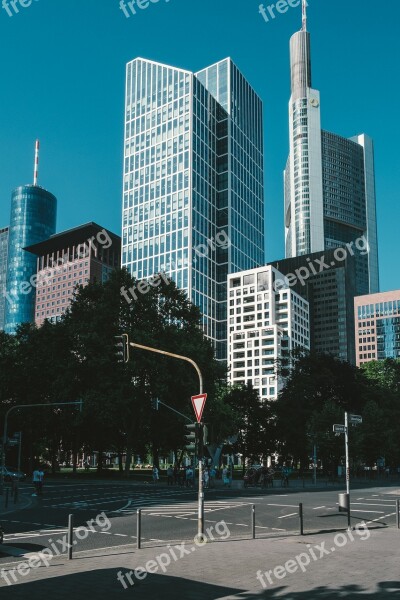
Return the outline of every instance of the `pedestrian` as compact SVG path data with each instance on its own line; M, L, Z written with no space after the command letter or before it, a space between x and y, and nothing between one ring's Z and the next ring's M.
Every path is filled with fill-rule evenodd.
M215 488L215 484L216 476L217 470L216 472L217 467L212 466L210 470L210 488Z
M153 468L152 473L153 483L156 484L158 483L159 479L159 471L156 465L154 465Z
M40 473L39 468L36 468L33 472L33 483L35 490L35 491L32 495L32 496L36 496L39 494L40 480Z
M168 487L170 484L172 487L174 480L174 471L172 467L172 465L170 465L167 470L167 483Z
M179 469L177 464L174 464L173 473L174 485L178 485L179 483Z
M225 487L229 486L230 482L229 473L227 466L226 465L223 467L222 474L223 486Z
M204 472L203 477L204 488L207 489L209 488L210 476L209 466L208 468L207 466Z
M193 471L191 465L189 465L186 470L186 487L193 487Z
M44 472L42 468L39 468L39 481L38 490L39 495L42 495L43 491L44 481Z
M182 465L179 471L179 486L184 488L186 476L186 470L184 466Z

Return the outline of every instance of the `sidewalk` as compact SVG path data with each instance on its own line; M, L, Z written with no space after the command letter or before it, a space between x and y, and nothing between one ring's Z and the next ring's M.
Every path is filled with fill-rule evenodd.
M3 575L11 576L8 570L17 566L3 566L0 582L0 600L39 600L54 598L58 600L87 600L92 597L98 600L111 600L130 597L139 600L249 600L282 598L288 600L336 600L343 597L347 600L379 599L396 600L400 599L400 531L394 528L363 530L358 532L335 534L299 537L234 541L229 540L210 543L200 548L188 543L186 555L179 559L180 550L176 549L177 561L172 560L163 574L159 564L152 562L146 570L158 570L141 581L131 574L134 585L129 585L125 573L167 554L172 547L164 546L139 550L129 547L111 548L76 554L73 561L68 561L63 557L53 558L50 565L32 569L24 575L18 575L18 583L8 587ZM304 572L296 561L299 556L304 564ZM127 589L117 578L119 573ZM270 585L265 572L272 578ZM297 572L292 571L297 563ZM310 558L313 552L316 559Z

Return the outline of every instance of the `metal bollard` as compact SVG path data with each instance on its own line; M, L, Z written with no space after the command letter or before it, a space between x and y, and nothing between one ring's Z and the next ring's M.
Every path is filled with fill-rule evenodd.
M303 509L303 503L299 503L299 511L300 529L300 535L303 536L304 534L304 528Z
M137 549L141 549L141 509L137 509Z
M73 556L73 542L74 522L74 515L70 513L69 517L68 526L68 560L72 560Z
M255 539L256 537L255 524L255 506L253 503L252 507L251 516L252 537L252 539Z
M7 486L5 496L5 508L9 507L8 506L9 496L9 489Z
M396 499L396 516L397 528L400 529L400 500L398 499Z

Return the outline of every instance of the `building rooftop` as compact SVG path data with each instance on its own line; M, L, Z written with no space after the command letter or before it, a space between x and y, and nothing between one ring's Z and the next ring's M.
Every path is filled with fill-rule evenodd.
M49 254L58 250L63 249L67 246L71 246L80 244L92 238L96 238L99 233L103 231L110 237L113 245L121 246L121 237L93 222L90 222L76 227L53 235L48 239L42 242L23 248L27 251L38 256Z

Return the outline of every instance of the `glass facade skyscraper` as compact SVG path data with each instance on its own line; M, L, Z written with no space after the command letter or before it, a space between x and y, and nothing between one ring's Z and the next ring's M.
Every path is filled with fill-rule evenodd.
M0 229L0 331L4 329L5 305L6 282L7 270L8 244L9 230L8 226L5 228Z
M16 188L12 193L9 235L5 314L5 332L14 334L18 325L25 322L35 322L35 282L33 278L36 274L37 258L23 249L48 238L55 233L57 201L54 195L37 185L27 185Z
M214 342L218 359L226 359L227 339L227 275L233 271L252 268L264 263L264 232L262 106L260 99L231 60L226 59L195 74L187 71L138 58L127 64L126 90L123 213L122 236L122 264L137 278L148 278L160 271L168 273L202 311L204 332Z
M294 257L346 245L364 236L368 240L369 250L368 255L356 257L356 294L376 293L379 289L376 208L373 142L367 135L360 135L349 139L321 130L320 103L320 93L312 88L311 67L310 34L304 29L292 36L290 44L291 64L291 86L292 92L289 105L290 153L285 172L285 207L286 257Z

